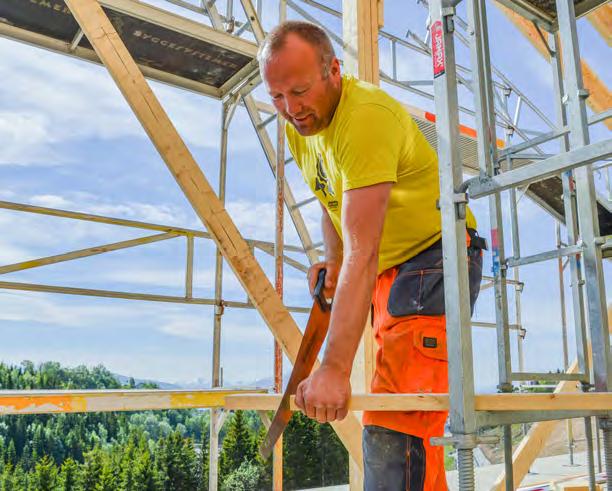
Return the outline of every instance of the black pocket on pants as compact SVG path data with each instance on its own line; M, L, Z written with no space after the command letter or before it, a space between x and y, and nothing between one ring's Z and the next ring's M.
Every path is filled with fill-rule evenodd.
M389 314L395 317L411 315L427 315L436 316L445 314L445 309L442 249L439 245L435 245L402 264L398 268L398 273L391 287L387 307ZM479 293L482 276L482 254L480 249L468 249L468 266L471 312L473 313L474 306Z

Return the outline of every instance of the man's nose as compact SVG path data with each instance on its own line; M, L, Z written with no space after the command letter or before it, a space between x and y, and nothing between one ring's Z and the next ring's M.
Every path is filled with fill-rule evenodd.
M286 111L290 116L294 116L299 115L302 109L302 104L297 98L293 97L286 97L285 102L285 107Z

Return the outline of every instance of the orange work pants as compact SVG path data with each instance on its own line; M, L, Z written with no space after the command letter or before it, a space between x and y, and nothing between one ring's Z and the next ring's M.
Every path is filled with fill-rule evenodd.
M374 316L373 327L376 341L378 345L375 372L370 389L374 393L448 393L448 369L445 320L445 315L410 315L396 318L390 314L387 307L391 286L397 275L398 268L394 267L378 275L373 300ZM432 447L429 442L431 437L443 435L448 412L431 412L420 411L394 412L366 411L363 417L363 425L374 425L422 438L426 455L424 491L447 491L444 464L444 447Z

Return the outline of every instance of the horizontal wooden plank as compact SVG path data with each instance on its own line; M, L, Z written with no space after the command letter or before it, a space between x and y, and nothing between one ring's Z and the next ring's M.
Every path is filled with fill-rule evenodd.
M612 410L612 393L594 393L558 394L502 394L480 395L476 396L475 405L476 410L483 411L583 410ZM448 394L354 394L349 404L350 409L356 411L441 411L448 410ZM227 396L225 407L232 410L241 409L276 410L281 399L282 395L270 394L244 394ZM294 398L291 398L291 407L294 411L298 409L295 405Z
M245 390L110 390L64 391L45 390L29 391L0 391L0 414L6 415L17 414L38 414L61 413L127 411L178 409L224 407L227 395L244 394ZM249 394L253 394L253 390L248 390Z

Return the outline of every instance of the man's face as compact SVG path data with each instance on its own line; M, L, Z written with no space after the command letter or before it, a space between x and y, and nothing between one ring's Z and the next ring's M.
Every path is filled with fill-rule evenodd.
M329 125L339 101L341 92L341 77L338 59L334 59L330 67L328 75L325 79L319 55L315 48L294 34L289 34L283 47L271 57L263 68L263 76L265 84L276 109L287 121L291 123L302 136L309 136L318 133Z

